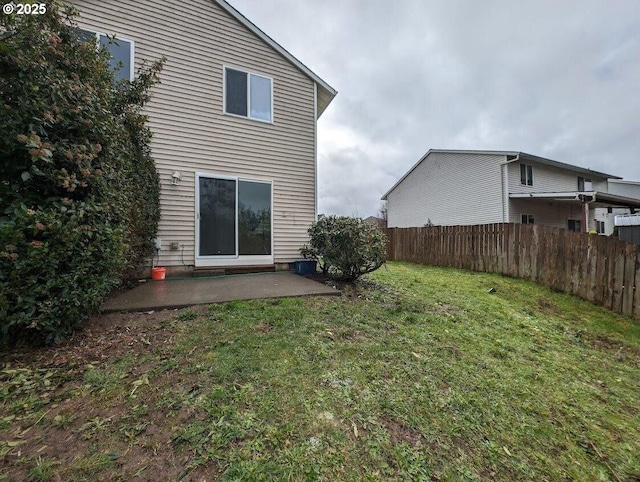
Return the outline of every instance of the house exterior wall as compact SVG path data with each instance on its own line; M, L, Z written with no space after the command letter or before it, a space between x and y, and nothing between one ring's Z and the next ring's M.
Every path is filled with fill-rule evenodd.
M610 180L608 184L608 192L612 194L633 198L640 199L640 182L630 181L624 181Z
M582 204L578 202L547 200L541 199L509 199L510 207L509 211L510 215L509 222L516 223L521 223L523 214L534 215L534 223L561 228L567 228L567 221L570 219L582 221L583 212ZM590 216L590 226L593 226L594 213L591 209Z
M161 76L161 83L152 89L152 98L146 109L153 134L152 151L161 180L161 199L162 217L157 236L163 240L158 262L165 266L193 265L195 256L196 201L195 196L196 172L225 175L273 182L273 254L275 263L290 262L300 257L298 250L308 239L306 231L316 216L316 86L314 82L212 0L193 0L187 8L181 8L174 3L142 0L136 2L75 0L81 14L77 21L81 27L134 40L136 71L143 59L153 61L165 56L167 60ZM234 67L273 78L273 124L223 114L223 66ZM175 170L182 174L178 186L171 185L171 175ZM170 242L179 242L180 249L174 252L169 249Z
M506 156L497 154L455 153L432 152L388 194L388 227L408 227L423 226L430 221L435 225L459 225L503 222L503 199L501 185L501 163L506 162Z
M596 208L594 211L594 219L599 221L604 222L604 233L600 233L608 236L613 234L615 226L615 215L621 215L628 214L632 211L628 208L613 208L611 214L607 208Z
M604 222L604 235L611 235L614 231L616 215L630 214L632 209L626 208L612 208L610 213L607 208L595 208L594 217L596 220ZM640 182L616 180L608 180L608 192L612 194L633 198L640 199Z
M580 220L583 230L596 229L596 220L603 221L601 212L593 207L589 211L587 225L583 219L584 204L570 196L564 200L532 198L509 198L509 194L536 193L576 193L578 188L578 176L592 180L592 191L608 192L606 178L550 165L532 160L507 162L507 158L516 155L510 152L460 151L431 151L386 195L389 227L405 227L422 226L430 222L435 225L466 225L505 222L521 223L523 214L533 216L535 223L567 229L569 220ZM520 163L532 165L533 171L533 186L522 185L520 177ZM612 229L612 220L607 220L606 230Z
M578 176L589 178L589 176L581 173L539 163L514 161L508 164L509 193L557 192L568 192L577 191L578 187ZM532 165L533 171L533 186L521 185L520 169L520 163ZM594 191L607 192L607 183L606 179L591 176Z

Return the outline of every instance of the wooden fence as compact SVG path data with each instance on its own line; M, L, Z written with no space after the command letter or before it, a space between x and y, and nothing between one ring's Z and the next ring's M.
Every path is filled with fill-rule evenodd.
M531 280L559 291L572 294L615 311L640 319L640 246L620 241L615 238L571 232L563 229L539 225L503 224L489 224L470 226L443 226L412 228L391 228L386 230L388 238L387 259L394 260L496 273Z

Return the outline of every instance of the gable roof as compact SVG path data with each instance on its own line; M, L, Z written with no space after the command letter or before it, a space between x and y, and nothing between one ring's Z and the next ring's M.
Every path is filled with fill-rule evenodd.
M523 161L536 162L564 169L575 171L584 174L596 177L600 177L606 179L622 179L621 177L573 165L540 157L522 152L517 152L516 155L518 155L520 160ZM509 163L514 161L517 159L512 159L507 162Z
M292 64L315 82L318 87L317 96L317 117L318 119L336 95L337 91L317 75L258 27L254 24L237 10L224 0L212 0L267 44L279 53Z
M621 177L592 170L573 165L536 156L519 151L501 151L479 150L459 150L437 149L431 149L415 164L382 196L381 200L386 200L388 195L415 169L432 153L469 154L496 155L501 155L505 156L507 160L505 164L517 161L531 162L535 162L556 167L563 169L567 169L596 177L601 177L607 179L622 179Z

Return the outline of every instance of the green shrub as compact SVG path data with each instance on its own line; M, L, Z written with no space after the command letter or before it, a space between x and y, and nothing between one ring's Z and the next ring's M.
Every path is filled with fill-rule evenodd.
M374 271L384 264L386 257L386 235L376 226L366 223L361 219L357 218L330 216L316 222L309 228L310 242L300 250L303 257L316 259L323 273L335 279L346 281L354 281L362 275Z
M148 90L156 82L163 61L144 68L134 81L115 83L113 73L108 66L108 53L80 40L73 19L73 12L50 2L44 15L0 15L0 226L0 344L31 343L51 343L70 333L82 320L95 311L127 270L133 269L151 254L159 217L159 183L149 146L151 136L140 110L149 98Z

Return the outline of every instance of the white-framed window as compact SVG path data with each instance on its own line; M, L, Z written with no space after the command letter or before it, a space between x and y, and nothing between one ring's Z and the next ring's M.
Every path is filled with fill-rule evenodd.
M533 169L532 165L524 164L520 164L520 176L522 185L533 186Z
M245 71L235 68L224 66L224 113L234 115L271 123L273 119L273 82L271 78L261 75Z
M529 214L522 214L521 217L521 223L524 224L534 224L534 216Z
M596 225L596 230L598 234L605 234L605 223L606 222L597 220L595 221Z
M95 41L97 48L104 48L110 53L109 66L114 72L115 81L124 80L132 81L134 76L134 42L128 39L116 37L86 29L78 29L78 35L81 41Z

